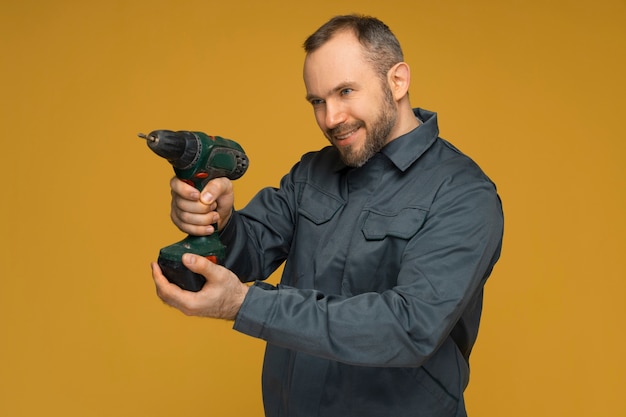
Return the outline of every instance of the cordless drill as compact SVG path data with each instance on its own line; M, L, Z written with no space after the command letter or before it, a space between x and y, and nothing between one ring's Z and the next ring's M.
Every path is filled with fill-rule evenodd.
M156 130L147 135L139 134L138 136L146 140L148 147L158 155L166 159L171 163L178 178L201 191L210 180L219 177L226 177L232 180L240 178L247 170L249 161L242 147L234 141L217 136L209 136L202 132L182 131ZM158 263L167 279L183 289L196 292L202 288L206 280L202 275L192 272L183 265L182 260L183 253L191 253L203 256L215 263L221 264L225 255L225 249L216 232L207 236L197 236L189 235L181 241L161 249L159 254Z

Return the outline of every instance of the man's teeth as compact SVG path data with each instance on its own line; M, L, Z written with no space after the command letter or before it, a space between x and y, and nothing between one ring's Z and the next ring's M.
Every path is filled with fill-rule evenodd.
M335 135L336 139L342 140L345 139L353 134L357 129L355 129L341 135Z

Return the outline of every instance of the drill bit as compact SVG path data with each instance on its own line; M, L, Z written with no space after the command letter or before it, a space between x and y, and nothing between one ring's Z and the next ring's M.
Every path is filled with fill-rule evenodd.
M146 140L150 142L158 142L158 137L150 135L142 134L144 133L139 133L138 136L139 137Z

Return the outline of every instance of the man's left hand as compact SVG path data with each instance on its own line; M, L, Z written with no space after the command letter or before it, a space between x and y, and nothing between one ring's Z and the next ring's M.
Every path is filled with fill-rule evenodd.
M157 263L152 263L152 274L156 287L157 295L167 304L179 310L189 316L196 316L216 318L228 320L234 320L248 291L248 287L240 281L234 273L224 267L215 264L203 257L186 253L183 257L183 263L188 269L204 276L207 281L201 290L197 292L186 291L169 282L162 272Z

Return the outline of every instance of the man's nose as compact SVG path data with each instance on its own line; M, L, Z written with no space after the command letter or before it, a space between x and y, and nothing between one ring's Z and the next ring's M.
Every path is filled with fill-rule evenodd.
M325 124L327 129L332 129L345 122L347 118L347 114L343 105L333 100L328 100L326 104Z

